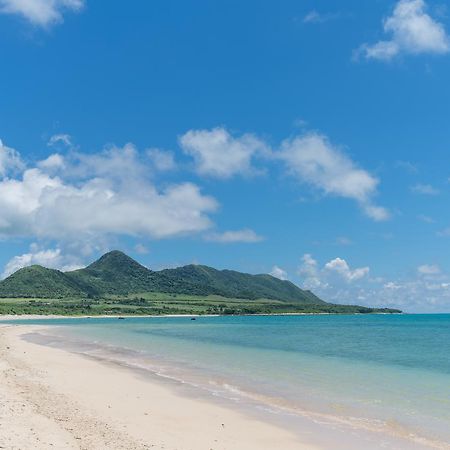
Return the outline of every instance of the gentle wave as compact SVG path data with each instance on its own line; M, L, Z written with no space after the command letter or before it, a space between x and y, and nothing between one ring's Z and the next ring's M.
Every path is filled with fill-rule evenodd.
M411 448L431 448L443 450L450 450L450 445L446 442L426 435L426 429L421 433L395 419L383 420L372 417L362 417L346 414L346 407L338 403L331 404L329 411L324 411L323 405L315 404L316 408L311 408L311 401L305 401L305 405L297 395L293 400L285 395L271 395L257 383L253 384L254 389L250 389L251 383L236 383L237 379L233 380L216 370L199 369L195 364L177 360L168 355L156 355L130 345L120 345L101 339L83 339L71 330L70 335L64 330L54 328L51 332L29 334L26 338L38 343L63 348L100 360L118 364L173 382L185 385L215 397L271 415L293 419L300 417L313 422L318 426L369 432L383 435L383 445L379 448L406 448L407 443L411 444ZM391 445L386 439L387 435L395 439ZM397 440L404 441L404 446L397 447Z

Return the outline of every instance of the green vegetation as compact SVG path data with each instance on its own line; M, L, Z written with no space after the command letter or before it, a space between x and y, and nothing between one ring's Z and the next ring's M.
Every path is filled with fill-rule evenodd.
M85 290L82 286L78 285L77 282L65 274L59 271L45 268L41 266L34 265L20 270L11 275L0 283L0 297L32 297L45 298L52 297L56 298L73 297L83 297L86 295Z
M280 280L269 275L251 275L228 270L221 271L205 266L191 265L175 269L168 269L157 272L149 270L121 252L115 251L107 254L86 268L66 273L37 266L21 269L0 283L0 314L106 315L212 314L327 313L345 314L382 312L393 313L401 311L386 309L376 309L357 306L335 305L326 303L310 292L302 290L292 283Z
M24 298L10 299L0 299L0 314L32 314L55 315L158 315L181 314L219 314L223 315L244 314L262 314L315 313L352 314L359 313L363 314L379 312L393 313L401 311L391 310L375 309L357 306L336 305L324 303L315 305L311 304L295 304L265 299L254 300L232 299L216 296L205 297L158 293L145 294L122 297L118 296L99 299L79 299L75 298L53 299L29 299Z
M255 300L261 298L276 300L310 303L323 303L320 299L310 292L302 290L289 281L283 281L268 275L251 275L229 270L220 271L206 266L196 265L190 265L173 269L168 269L157 272L149 270L121 252L114 251L105 255L86 268L65 274L79 285L89 286L98 296L113 295L126 295L134 293L151 292L204 296L217 295L228 298L238 298Z
M37 266L28 267L18 271L0 283L0 297L73 298L101 298L111 295L121 295L138 294L144 292L157 292L200 296L217 295L227 298L239 298L253 300L263 298L288 302L316 303L325 303L310 292L302 290L289 281L283 281L268 275L251 275L229 270L220 271L206 266L194 265L159 271L151 271L121 252L113 251L103 256L97 261L83 269L65 273Z

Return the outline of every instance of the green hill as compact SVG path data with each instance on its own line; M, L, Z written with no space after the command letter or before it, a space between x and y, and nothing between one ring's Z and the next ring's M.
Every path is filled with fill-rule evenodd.
M320 304L325 303L310 292L302 290L291 282L280 280L269 275L252 275L229 270L217 270L210 267L198 265L189 265L184 267L154 271L148 269L120 251L113 251L106 254L86 268L64 273L39 266L33 266L21 269L0 283L0 297L19 298L63 298L67 297L82 298L136 294L153 292L202 296L216 295L228 298L237 298L253 300L265 299L312 304Z
M325 303L309 291L305 291L288 281L280 280L269 275L252 275L229 270L218 270L210 267L199 265L189 265L179 268L162 270L159 274L159 291L164 292L180 293L194 295L218 295L231 298L244 298L253 300L261 298L293 302L312 303Z
M153 272L118 250L106 254L86 268L64 273L39 266L33 266L20 269L0 283L0 314L61 314L65 315L134 314L222 314L303 313L366 313L381 312L392 313L401 311L386 309L376 309L358 306L334 305L325 302L309 291L301 289L291 282L281 280L265 274L253 275L230 270L220 270L200 265L190 265Z
M155 292L155 287L157 284L154 279L157 278L157 272L151 271L120 251L113 251L104 255L86 268L66 273L75 283L90 286L92 290L96 292L98 296L111 295L125 295L131 293L136 293Z
M227 270L220 271L206 266L196 265L190 265L174 269L166 269L158 272L149 270L121 252L114 251L104 255L98 260L84 269L66 273L67 276L74 280L77 284L89 286L100 295L123 295L154 292L203 296L216 295L228 298L243 298L252 300L263 298L274 300L289 301L308 303L324 303L309 291L304 291L288 281L283 281L268 275L253 275Z
M76 297L84 297L90 292L88 287L79 285L74 279L59 271L42 267L38 265L22 268L4 280L0 284L0 297L25 298L53 298Z

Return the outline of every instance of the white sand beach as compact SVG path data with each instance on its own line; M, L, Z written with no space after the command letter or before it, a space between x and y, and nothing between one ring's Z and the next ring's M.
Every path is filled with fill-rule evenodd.
M32 332L33 326L20 326L2 325L0 331L0 448L13 450L68 449L101 450L106 449L223 450L303 450L317 448L300 441L298 435L214 402L182 395L164 384L146 378L127 368L100 362L67 351L35 344L21 339L21 334Z

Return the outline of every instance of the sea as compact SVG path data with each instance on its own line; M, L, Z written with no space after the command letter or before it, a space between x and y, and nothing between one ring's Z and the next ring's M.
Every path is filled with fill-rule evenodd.
M217 401L263 420L288 428L318 448L337 450L394 449L450 449L450 314L406 315L313 315L245 316L154 317L48 319L17 321L12 323L47 325L40 331L31 332L24 337L40 344L62 348L94 358L128 367L151 379L185 390L186 394Z

